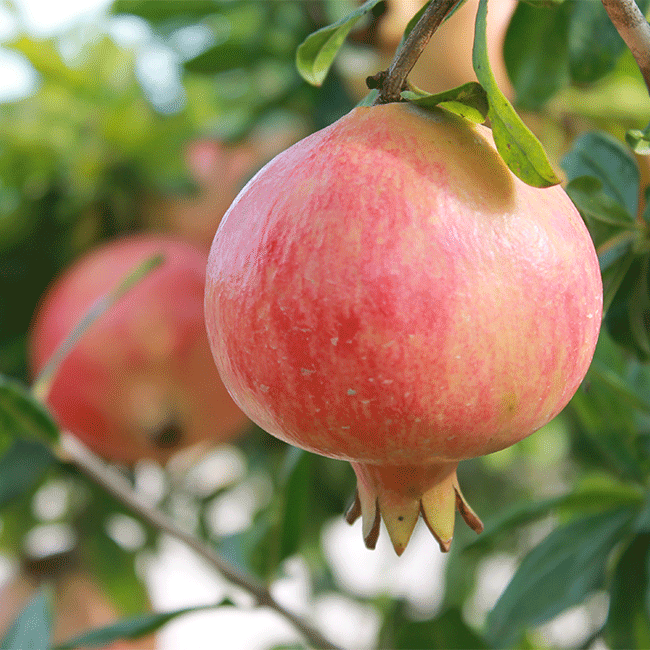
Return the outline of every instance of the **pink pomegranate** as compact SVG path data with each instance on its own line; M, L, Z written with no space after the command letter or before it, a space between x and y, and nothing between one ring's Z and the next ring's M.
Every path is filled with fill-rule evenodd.
M92 325L62 364L53 382L47 401L60 423L106 458L130 463L144 457L165 461L180 448L201 441L219 442L235 436L249 421L228 395L215 369L205 331L203 299L207 253L183 242L156 235L135 235L114 241L90 252L55 281L42 300L30 334L30 352L33 375L37 374L61 341L74 327L98 298L112 290L138 264L158 253L164 254L165 262L141 281Z
M406 103L355 109L335 123L303 140L276 157L247 184L228 211L215 236L208 265L205 302L208 334L216 363L226 387L245 413L272 435L312 452L350 461L358 478L357 498L347 517L352 521L361 513L366 546L374 547L382 516L397 554L403 551L421 514L444 551L451 545L456 506L471 528L479 532L483 525L464 500L456 476L457 462L506 448L543 426L565 406L582 381L592 358L601 322L602 284L593 243L576 209L561 188L536 189L516 179L496 152L490 131L441 110L428 113Z

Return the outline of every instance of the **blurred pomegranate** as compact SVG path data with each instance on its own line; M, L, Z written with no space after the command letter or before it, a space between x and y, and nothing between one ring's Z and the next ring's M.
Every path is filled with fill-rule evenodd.
M163 462L180 449L201 441L216 443L235 437L249 422L231 399L219 378L212 361L203 319L203 297L207 253L182 241L155 235L135 235L116 240L89 252L53 283L42 300L31 329L29 343L32 372L35 377L58 345L99 298L111 290L138 264L157 253L162 253L166 261L140 282L92 325L61 365L46 399L61 426L71 431L98 453L109 459L130 463L146 457Z
M154 228L165 230L208 251L220 220L247 180L262 166L275 155L306 135L306 127L298 117L271 120L268 124L259 125L242 143L228 144L218 139L203 138L189 142L185 150L185 164L190 175L197 187L197 193L192 195L172 194L152 199L144 205L144 220Z

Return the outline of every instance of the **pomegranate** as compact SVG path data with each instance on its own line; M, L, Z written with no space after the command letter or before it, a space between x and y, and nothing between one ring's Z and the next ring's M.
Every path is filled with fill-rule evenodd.
M205 305L208 335L218 369L228 390L246 414L272 435L308 451L350 461L357 477L357 497L347 517L351 522L361 514L366 545L374 548L382 516L395 550L401 555L420 514L445 552L451 546L456 508L477 533L483 526L462 496L456 476L457 462L506 448L543 426L566 405L584 377L594 352L602 314L602 284L593 243L576 209L562 188L534 189L515 177L497 153L489 130L439 109L428 113L406 102L356 108L332 125L303 139L268 163L242 190L217 229L208 262Z
M183 242L156 235L132 235L109 243L90 252L55 281L42 300L30 333L30 358L33 375L39 372L63 338L69 333L97 299L111 290L138 264L156 253L163 253L165 262L148 275L91 326L62 364L52 384L47 401L62 427L69 429L98 453L109 459L130 463L146 456L164 462L178 449L200 441L218 442L232 437L247 424L248 420L228 395L214 367L205 330L203 311L203 297L207 253Z

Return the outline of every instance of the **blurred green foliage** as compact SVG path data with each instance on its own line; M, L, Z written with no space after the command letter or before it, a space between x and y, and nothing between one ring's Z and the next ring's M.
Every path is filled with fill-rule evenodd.
M585 219L599 253L607 306L602 336L585 382L563 414L536 435L498 454L466 463L459 471L467 498L486 520L486 530L478 539L460 527L446 568L443 605L435 616L420 621L406 602L383 593L361 597L342 586L323 548L323 527L343 512L354 491L354 475L347 464L292 449L254 428L236 444L246 466L240 476L205 492L188 486L186 470L156 469L164 479L157 507L177 517L179 501L197 515L190 528L240 567L268 582L284 574L287 560L299 554L307 564L314 596L335 590L356 603L372 606L380 620L379 648L459 648L552 647L541 625L605 592L607 612L581 642L587 648L597 642L612 648L646 648L650 642L650 364L650 218L647 206L648 160L634 155L623 140L638 142L650 119L650 105L642 78L598 2L566 1L518 4L505 36L504 59L515 90L514 103L568 180L567 190ZM49 283L75 257L105 238L151 227L142 208L151 197L166 194L190 195L197 190L184 162L184 145L193 138L209 137L238 144L279 113L317 129L337 119L360 99L351 97L343 66L332 65L340 47L373 49L385 8L381 2L324 1L184 0L116 0L111 15L136 21L146 43L169 55L165 79L146 77L142 46L120 44L104 26L81 27L45 40L21 33L3 45L23 55L38 75L38 86L29 96L0 105L0 374L10 377L0 384L0 549L11 558L24 558L26 537L44 523L33 503L54 484L67 494L66 506L54 519L73 533L76 562L89 571L128 618L98 634L102 642L153 631L186 610L140 617L147 596L137 559L158 548L158 531L139 522L143 538L133 548L108 533L107 522L131 513L72 466L56 460L43 443L57 434L50 419L28 390L27 331L38 300ZM25 647L49 637L51 600L46 591L35 595L0 643L3 648ZM250 526L222 535L211 524L210 509L242 486L260 485ZM519 567L488 613L472 612L472 600L483 587L481 568L505 554ZM318 89L305 84L296 67L296 49L312 32L338 22L318 48L304 48L300 64L317 70ZM139 469L125 473L136 485Z

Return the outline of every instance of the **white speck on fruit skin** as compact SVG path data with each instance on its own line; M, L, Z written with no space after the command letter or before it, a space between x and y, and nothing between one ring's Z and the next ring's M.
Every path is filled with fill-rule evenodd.
M387 385L391 384L395 381L391 379L386 379L381 381L382 384Z
M338 342L338 337L334 337L330 339L332 345L336 346Z
M451 435L446 437L447 441L449 441L453 440L456 436L455 435Z
M422 419L418 417L416 417L414 421L414 422L419 423L423 420Z
M316 371L305 368L301 368L300 370L302 375L306 377L311 375L315 373Z
M586 316L587 318L592 319L593 317L593 313L588 313Z
M369 383L370 382L374 382L374 378L368 378Z
M260 391L264 393L266 393L268 392L270 388L269 386L260 384L259 387Z
M356 395L356 390L352 389L348 389L347 391L347 395L352 396L352 395Z
M346 430L348 430L352 427L348 426L344 426L346 425L342 426L341 425L341 429Z

